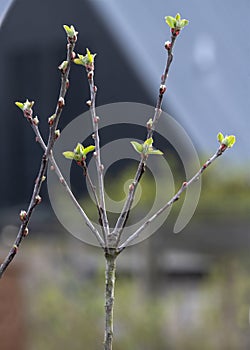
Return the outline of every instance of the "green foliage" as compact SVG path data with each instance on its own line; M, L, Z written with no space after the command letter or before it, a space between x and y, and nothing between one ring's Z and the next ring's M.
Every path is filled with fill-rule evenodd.
M114 350L132 349L141 350L161 350L166 349L183 350L236 350L244 350L249 348L249 328L248 315L250 300L249 262L240 255L239 258L230 256L214 263L208 275L198 282L188 284L184 283L185 288L180 288L181 281L176 285L170 280L167 285L165 276L160 282L161 290L160 294L148 295L142 277L138 282L138 276L134 279L119 275L115 297L116 304L115 313L115 331ZM28 327L29 349L44 350L66 349L77 350L86 349L97 350L102 349L103 333L103 271L97 273L90 279L86 279L80 268L77 272L75 266L69 264L73 251L69 253L66 245L65 252L59 251L66 259L65 263L61 263L52 274L53 278L49 277L47 272L42 270L36 289L29 290L27 319ZM42 256L39 243L38 250ZM51 262L55 259L54 253Z
M85 349L98 350L102 348L103 336L103 316L104 312L103 301L103 274L90 280L80 283L72 270L63 281L55 283L51 279L44 283L32 297L32 310L30 310L30 317L29 332L30 342L36 350L44 350L67 349L78 350ZM161 350L166 348L167 340L164 330L163 308L158 300L151 301L130 279L121 279L117 285L116 292L115 327L115 331L116 335L114 343L114 349L119 350L131 349L144 350Z
M23 102L15 102L15 105L21 109L23 111L27 110L31 110L34 104L34 101L29 101L27 98L26 101L22 103Z
M78 65L82 65L86 67L94 64L94 61L96 54L91 54L91 53L87 47L86 51L86 55L84 55L78 54L78 58L76 58L74 59L74 63Z
M73 37L77 36L78 32L77 32L72 24L70 27L67 25L63 25L63 27L66 33L69 38L75 38Z
M186 26L188 25L189 21L186 19L181 19L181 17L179 13L177 13L175 17L170 16L166 16L165 19L166 22L170 28L174 28L178 30L180 30Z
M142 144L139 143L135 141L131 141L131 143L133 147L136 151L137 152L141 154L148 155L152 154L157 155L163 155L163 152L159 151L161 150L154 149L152 145L153 145L153 137L149 138Z
M136 152L141 153L143 152L143 145L135 141L131 141L131 143Z
M94 151L95 147L96 146L91 145L86 147L86 148L81 144L79 142L73 152L71 151L67 151L63 152L64 157L71 160L76 160L74 161L80 162L85 160L88 153Z
M227 148L231 148L234 144L236 141L236 137L233 135L231 135L227 136L229 135L224 136L220 131L217 136L218 142L222 145L226 146Z

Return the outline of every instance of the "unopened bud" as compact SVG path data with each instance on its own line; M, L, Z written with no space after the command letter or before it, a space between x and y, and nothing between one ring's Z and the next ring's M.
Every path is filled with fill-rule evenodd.
M166 89L166 85L162 85L164 84L160 85L159 91L162 96L165 92L167 88Z
M25 210L21 210L19 216L20 216L20 220L23 221L25 221L27 217L27 212Z
M68 65L68 61L63 61L58 67L58 69L62 72L60 73L65 73L67 69Z
M152 118L150 118L147 123L146 126L147 124L147 129L150 130L152 129L153 122Z
M170 50L172 45L170 41L166 41L165 44L165 48L166 50Z
M93 90L96 94L97 90L97 86L96 85L93 87Z
M52 116L48 118L48 123L51 127L52 126L56 117L56 114L53 114Z
M39 120L37 116L35 118L34 117L32 121L33 123L33 124L37 126L39 124Z
M40 204L42 200L42 199L38 194L35 198L35 202L36 204Z
M89 101L86 101L86 105L89 107L91 107L92 103L91 100L87 100Z
M92 70L90 72L89 71L87 76L89 81L90 80L93 78L93 74L94 74Z
M18 247L15 243L13 246L13 250L14 254L16 254L18 250Z
M58 101L58 107L61 108L65 105L65 101L63 97L61 96Z
M60 131L61 130L57 129L54 134L55 135L55 139L58 139L60 136Z
M100 119L97 115L95 118L94 116L94 123L98 124L98 123Z
M26 237L28 235L29 231L30 230L26 227L23 232L23 236Z
M134 184L132 182L129 186L129 190L131 193L134 189Z

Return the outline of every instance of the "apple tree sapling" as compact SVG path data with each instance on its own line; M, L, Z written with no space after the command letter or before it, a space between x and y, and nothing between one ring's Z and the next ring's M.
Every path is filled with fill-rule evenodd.
M130 183L127 196L122 209L114 227L111 229L108 218L105 199L104 180L104 168L101 155L99 129L100 118L96 113L96 103L97 87L94 80L95 66L95 55L86 48L86 54L76 54L74 50L78 33L73 26L63 25L67 36L67 51L66 58L58 67L61 74L61 85L55 111L48 119L49 130L47 143L45 142L39 130L39 120L37 116L33 116L34 101L16 102L16 104L21 110L23 115L32 128L36 136L36 141L41 145L43 152L39 171L35 181L32 195L27 210L20 210L20 216L21 224L14 243L0 267L0 278L15 256L22 241L28 234L28 226L34 210L41 201L40 192L42 185L46 179L46 174L49 163L75 206L82 216L89 229L95 237L104 254L106 262L105 279L105 317L104 350L111 350L113 341L113 318L116 260L120 253L133 241L160 215L175 202L179 199L181 195L193 182L197 180L212 162L223 154L225 150L232 147L235 142L235 135L225 136L221 133L218 134L219 147L211 158L206 161L193 177L184 181L178 191L156 212L126 239L122 241L122 234L128 219L138 185L147 167L147 160L149 156L162 155L163 153L153 147L154 139L154 132L161 115L163 98L167 90L166 84L171 64L173 60L173 51L175 43L185 25L189 22L178 14L174 17L168 15L165 19L170 29L171 39L164 44L167 53L166 64L160 82L154 115L145 124L146 137L144 142L131 141L131 145L139 155L138 166L132 182ZM60 136L58 126L65 103L66 94L69 87L69 75L72 63L83 67L88 80L90 96L86 103L89 108L93 127L93 144L83 145L78 142L74 150L66 150L63 154L65 158L75 162L82 170L85 178L91 189L97 210L101 231L100 233L77 200L63 176L53 155L53 148L55 143ZM95 160L98 184L94 184L88 171L86 159L91 154Z

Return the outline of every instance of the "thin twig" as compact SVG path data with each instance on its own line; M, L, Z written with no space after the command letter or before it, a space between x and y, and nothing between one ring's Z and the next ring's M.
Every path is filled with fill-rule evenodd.
M105 246L104 242L99 232L94 226L85 212L75 197L67 183L60 170L54 158L53 154L51 154L49 158L51 163L54 168L55 172L59 179L61 183L70 197L73 203L84 219L86 224L95 236L101 247L104 248Z
M94 185L92 180L88 171L88 168L85 161L84 161L82 166L84 175L87 181L88 182L94 197L95 202L97 207L99 218L99 223L102 229L103 236L104 240L106 236L104 230L103 231L102 213L100 205L99 200L96 189L96 186Z
M196 174L188 181L183 183L182 185L175 195L161 208L145 222L123 243L119 246L118 251L119 253L123 250L133 241L141 234L141 232L145 230L148 226L151 223L160 215L176 202L180 197L181 194L194 182L198 180L201 175L208 166L212 163L224 152L226 148L220 146L216 153L210 158L206 161Z
M166 82L171 64L173 60L173 50L174 46L177 36L174 32L171 36L171 41L168 45L168 48L166 48L168 53L166 64L164 71L164 72L161 77L161 84L159 90L159 95L156 103L155 112L152 122L152 126L148 127L148 131L147 138L148 138L152 137L155 129L160 117L162 110L161 110L163 99L164 94L166 90Z
M117 221L114 229L112 233L116 240L116 247L119 245L122 233L128 219L130 212L134 199L136 190L140 180L146 168L147 155L142 155L141 159L138 166L134 179L130 187L128 195L124 204L123 208ZM163 98L164 94L166 90L166 86L165 86L171 64L173 60L173 49L174 45L177 35L174 33L172 33L171 40L167 48L168 54L165 67L164 72L161 77L161 82L159 90L159 93L155 108L155 112L153 117L152 122L148 127L148 131L147 138L148 139L152 137L155 129L160 117Z

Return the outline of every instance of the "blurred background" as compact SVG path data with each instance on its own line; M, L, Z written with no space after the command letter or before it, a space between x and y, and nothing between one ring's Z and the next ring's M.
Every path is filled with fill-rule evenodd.
M163 43L169 39L169 31L163 17L179 13L191 21L176 42L174 61L169 75L167 95L163 106L185 129L191 138L202 162L215 151L217 145L216 136L218 132L236 135L238 143L204 174L200 202L193 218L181 233L173 235L173 226L182 203L177 203L166 222L157 233L143 243L129 248L119 257L115 313L115 349L185 349L223 350L248 349L250 345L249 320L250 294L250 262L249 258L250 238L250 160L249 143L250 121L249 116L250 70L249 66L250 46L248 38L250 5L248 0L206 0L172 1L126 0L52 0L0 0L0 116L0 154L1 158L0 187L0 258L4 258L12 244L18 229L20 209L27 208L42 153L31 129L15 106L13 101L34 100L42 134L46 137L48 117L54 113L60 82L60 75L57 67L65 58L65 35L62 24L73 24L79 32L76 52L84 53L86 47L96 53L96 82L98 86L97 105L118 102L137 102L154 106L166 56ZM15 260L0 282L0 341L2 350L59 349L101 349L103 337L103 320L104 260L101 250L78 241L61 226L53 212L45 185L42 191L43 201L32 217L30 232ZM67 102L60 125L61 130L79 114L87 110L85 102L88 98L87 82L77 69L72 69ZM114 196L123 196L116 191L123 180L119 173L125 168L116 167L110 177L115 186ZM183 178L182 166L169 156L171 169L176 170L176 189ZM112 138L112 131L105 130L105 144ZM147 194L141 208L148 209ZM131 129L131 139L136 136ZM117 138L124 136L121 130ZM125 169L129 173L131 163Z

